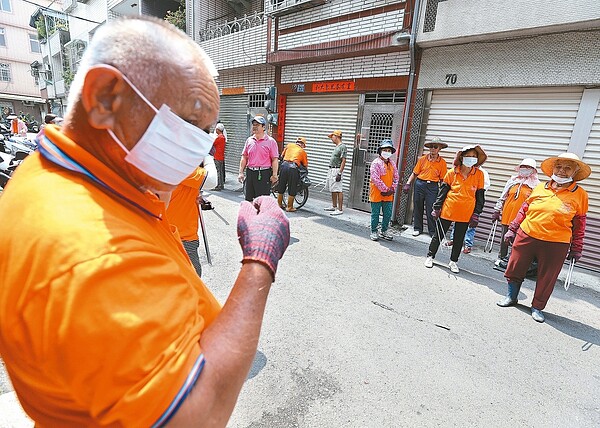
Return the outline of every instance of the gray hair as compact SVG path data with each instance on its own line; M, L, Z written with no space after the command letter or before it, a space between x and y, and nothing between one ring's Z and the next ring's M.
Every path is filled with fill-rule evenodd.
M181 70L195 70L195 58L201 57L204 65L212 76L216 77L218 73L213 63L204 50L184 33L165 21L153 17L137 16L133 18L121 18L102 25L95 34L83 57L76 75L71 86L68 101L69 110L79 102L85 76L90 68L96 65L107 64L115 67L131 80L149 99L153 98L166 76L173 71L173 65L179 66Z

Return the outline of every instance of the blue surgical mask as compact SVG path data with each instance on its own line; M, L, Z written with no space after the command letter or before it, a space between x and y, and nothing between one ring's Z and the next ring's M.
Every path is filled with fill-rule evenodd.
M468 167L471 167L477 164L478 158L476 157L463 157L462 162L462 164Z
M144 102L155 111L155 115L145 132L135 146L130 150L119 140L111 129L106 130L115 141L127 154L124 160L155 180L171 185L178 185L187 177L201 164L213 145L213 139L209 134L197 127L187 122L171 111L170 107L164 104L158 110L126 76L121 73L123 78Z

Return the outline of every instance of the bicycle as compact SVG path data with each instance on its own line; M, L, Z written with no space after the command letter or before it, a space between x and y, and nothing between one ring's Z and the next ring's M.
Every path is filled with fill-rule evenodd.
M294 198L294 208L299 209L303 207L306 203L309 196L309 192L308 187L312 184L308 176L308 169L300 167L299 169L300 173L300 180L298 180L298 184L296 196ZM277 182L271 186L271 193L276 199L278 195L278 182ZM283 200L287 201L288 196L288 192L286 188Z

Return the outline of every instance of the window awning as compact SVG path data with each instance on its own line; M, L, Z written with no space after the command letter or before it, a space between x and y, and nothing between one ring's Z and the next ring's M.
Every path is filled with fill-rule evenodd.
M29 96L23 95L19 95L0 93L0 99L4 99L22 101L26 101L43 104L47 102L44 99L36 97Z

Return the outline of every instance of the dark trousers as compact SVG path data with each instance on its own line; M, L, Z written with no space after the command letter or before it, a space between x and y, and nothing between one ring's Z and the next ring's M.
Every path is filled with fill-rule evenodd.
M538 261L538 271L532 307L541 310L545 308L561 270L569 249L570 243L549 242L536 239L529 236L521 229L519 229L513 244L508 264L504 275L507 280L519 286L521 285L530 266L535 257Z
M246 171L246 178L244 182L245 194L245 200L252 202L257 196L270 195L271 189L271 183L272 169L270 168L263 170L254 170L247 168Z
M507 256L509 247L509 243L508 245L504 240L504 236L508 230L508 225L500 225L502 229L501 232L500 243L500 247L499 258L502 259Z
M461 251L466 231L468 227L468 222L455 222L454 229L454 237L450 260L456 262L458 261ZM427 255L434 258L439 248L440 242L440 233L442 238L444 237L449 228L452 223L452 221L444 219L440 219L442 229L440 232L440 224L437 225L437 232L434 231Z
M225 161L223 160L215 160L215 165L217 172L217 177L218 181L217 188L222 189L224 188L225 178Z
M199 244L199 240L193 240L191 241L182 241L185 250L192 263L192 264L200 278L202 274L202 270L199 258L198 252Z
M422 232L423 230L423 211L424 205L426 211L428 231L431 236L435 236L435 223L431 213L433 209L433 205L437 197L439 186L437 182L429 182L418 179L415 180L414 193L413 201L414 207L413 214L414 220L413 224L415 230Z
M285 193L287 187L289 197L290 196L296 196L298 188L299 176L299 172L296 164L292 162L284 161L281 165L278 188L278 193L282 194Z

